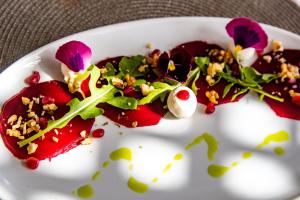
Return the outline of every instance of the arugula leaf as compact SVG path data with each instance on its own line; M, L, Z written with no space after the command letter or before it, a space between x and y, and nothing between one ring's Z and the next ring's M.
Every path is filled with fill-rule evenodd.
M135 98L123 96L121 96L113 98L106 102L109 104L115 107L123 109L130 109L132 110L137 108L138 101Z
M197 85L196 87L196 81L199 79L200 75L200 70L196 75L192 83L191 87L192 91L196 94L194 95L197 95L198 89Z
M144 79L138 79L134 82L133 86L135 87L139 87L141 85L146 83L147 81Z
M202 73L206 74L207 70L207 66L208 66L210 62L210 58L208 57L195 57L195 62L199 68Z
M152 85L155 89L149 93L149 94L138 101L138 105L144 105L150 103L154 101L163 95L166 95L163 93L169 92L179 86L177 85L173 86L166 83L158 82L154 82Z
M107 70L107 71L104 75L104 77L109 76L114 76L115 74L115 69L112 63L108 62L109 63L106 63L105 67Z
M261 81L261 74L254 69L255 68L249 67L244 67L242 68L241 68L242 80L245 82L250 84L254 86L257 86L260 81Z
M279 77L275 74L262 74L262 77L261 78L264 82L269 83L272 81L277 79Z
M233 101L240 95L249 91L249 88L244 88L242 89L238 92L232 96L231 101Z
M111 84L102 86L102 87L97 89L96 84L100 76L100 70L95 65L91 70L91 76L89 84L89 88L91 92L91 96L86 98L81 101L76 98L72 99L67 105L71 108L64 116L57 120L49 121L48 126L34 135L28 138L23 140L18 143L19 147L22 147L39 138L46 133L50 131L55 128L62 128L66 126L71 120L77 116L81 116L84 119L93 118L103 113L102 109L95 107L100 103L107 102L113 98L115 98L114 95L118 90Z
M222 98L225 98L230 91L230 90L235 84L236 83L231 83L229 84L224 88Z
M144 75L145 73L140 72L138 71L138 67L143 64L144 56L140 55L135 55L137 56L127 57L123 57L119 63L119 68L120 72L122 72L125 76L125 74L129 74L131 76L135 77Z

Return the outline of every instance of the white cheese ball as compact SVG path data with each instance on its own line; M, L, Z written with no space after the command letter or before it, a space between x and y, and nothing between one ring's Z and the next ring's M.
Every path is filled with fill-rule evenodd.
M197 105L197 100L195 95L193 91L189 88L184 86L180 86L171 92L170 93L167 100L167 105L169 110L172 114L178 118L187 118L191 116L192 116L196 109Z

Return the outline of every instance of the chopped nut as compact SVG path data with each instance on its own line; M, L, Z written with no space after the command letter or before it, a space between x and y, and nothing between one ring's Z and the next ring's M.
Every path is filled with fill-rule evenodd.
M23 119L22 116L19 116L18 120L16 124L12 126L12 129L16 129L20 128L21 124Z
M7 122L8 124L13 125L14 122L18 119L17 115L14 115L10 116Z
M23 105L28 105L30 103L30 99L26 97L22 97L22 99L21 97Z
M80 132L80 136L84 138L86 138L86 134L88 133L84 130Z
M53 136L52 139L54 142L58 143L59 139L58 138Z
M43 110L48 111L54 111L58 109L58 107L53 103L49 104L47 104L43 105Z
M289 90L289 94L291 97L300 96L300 93L296 92L293 90Z
M215 104L219 104L218 103L217 99L219 98L219 94L215 91L214 90L210 91L206 91L205 96L206 94L206 96L209 100L211 102Z
M32 143L30 143L27 148L27 150L28 154L32 154L32 153L36 152L37 148L38 148L38 144Z
M31 111L28 113L28 117L31 118L35 118L36 115L35 112Z
M144 96L147 96L150 92L154 90L154 87L152 86L150 86L146 84L141 84L140 87L141 91Z
M207 75L206 78L206 80L209 85L213 85L215 82L215 80L211 77L213 76Z
M142 73L146 71L146 68L148 68L148 65L144 64L146 65L142 65L138 67L138 71Z
M7 135L18 138L19 139L24 139L24 136L21 136L21 134L19 130L9 129L7 129L6 132Z
M138 126L138 122L137 121L133 121L135 122L132 122L132 127L135 128Z
M40 98L32 97L34 98L32 98L35 103L38 104L40 103Z
M269 55L264 55L263 58L267 63L271 63L272 59L273 58Z
M282 58L279 59L279 62L284 63L286 62L286 59L282 57Z
M89 138L86 138L82 141L81 142L82 145L90 145L92 143L93 139L88 137Z
M284 49L281 41L277 40L273 40L272 43L272 49L274 52L283 51Z
M124 84L123 80L122 80L119 78L113 77L112 80L112 84L116 87L122 89L124 88Z
M125 75L125 79L126 81L128 86L132 86L136 81L136 79L128 74Z
M211 76L213 78L217 73L222 72L224 68L224 64L222 63L223 64L217 63L209 63L207 70L207 74Z
M55 134L58 135L59 133L57 129L54 129Z
M103 74L107 73L108 69L107 71L107 68L100 68L100 73Z
M29 108L29 111L31 111L33 107L34 101L30 101L28 108Z
M282 83L286 78L291 79L295 79L300 77L299 68L297 66L290 64L282 63L281 66L281 72L278 74L281 79Z

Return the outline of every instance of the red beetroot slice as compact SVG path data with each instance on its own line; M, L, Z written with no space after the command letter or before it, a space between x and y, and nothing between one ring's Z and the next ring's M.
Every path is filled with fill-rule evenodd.
M27 155L27 147L19 148L17 144L18 140L17 138L6 135L6 129L12 127L6 123L8 119L11 115L15 114L24 118L26 117L27 106L22 105L21 97L27 97L31 99L33 97L38 97L41 95L54 98L56 104L58 108L54 113L55 120L61 117L70 109L66 105L72 98L68 91L67 86L63 83L55 81L48 81L50 82L45 82L25 88L19 93L6 102L2 108L2 115L0 115L0 128L2 139L7 147L17 158L26 159L32 157L42 160L47 158L51 158L68 151L80 144L80 142L83 138L79 135L81 131L85 130L89 133L95 119L86 120L82 120L79 116L70 121L67 126L61 129L58 129L59 134L57 136L54 130L51 131L45 134L44 140L37 139L33 142L39 145L37 149L33 154ZM33 109L39 117L41 115L42 109L42 105L40 101L40 105L34 105ZM54 142L51 137L58 137L58 143ZM31 134L27 136L33 135Z
M200 103L207 105L209 102L208 98L205 95L206 91L210 91L214 90L218 93L220 97L218 100L218 105L226 103L230 103L233 95L235 94L234 91L240 90L240 86L233 86L230 91L225 98L222 98L224 88L229 84L227 81L223 80L213 86L209 86L206 80L205 81L205 76L202 75L198 80L196 84L199 90L198 89L197 96L197 101ZM194 42L190 42L182 44L171 50L171 58L173 53L175 55L179 54L179 52L183 51L188 53L189 54L189 58L181 58L185 63L187 59L198 56L199 57L203 57L208 56L209 51L213 49L217 49L221 50L223 49L219 46L214 44L210 44L202 41L192 41ZM237 70L236 69L236 63L235 62L230 66L233 71ZM238 96L234 101L237 101L243 97L246 93L243 94ZM217 62L216 58L211 58L212 63L213 62ZM186 54L182 54L180 55L184 55ZM183 64L187 65L186 63Z
M278 116L293 119L300 120L300 106L296 105L292 100L289 94L289 90L293 89L296 92L300 92L300 82L298 79L295 83L291 84L286 81L277 83L273 81L273 82L264 85L263 88L265 91L270 93L275 92L279 93L284 100L283 103L273 100L269 98L265 97L264 100ZM300 63L300 50L285 50L281 52L265 54L272 56L272 61L269 63L264 60L262 55L254 64L253 67L261 73L272 73L276 72L277 73L281 71L281 64L278 60L282 57L286 59L286 63L289 63L299 67Z
M156 101L150 104L140 106L135 110L124 110L111 106L107 104L102 104L99 106L105 110L104 115L113 121L117 123L125 126L131 128L136 126L138 127L149 126L158 124L161 118L166 114L167 110L162 108L164 107L163 106L159 99Z

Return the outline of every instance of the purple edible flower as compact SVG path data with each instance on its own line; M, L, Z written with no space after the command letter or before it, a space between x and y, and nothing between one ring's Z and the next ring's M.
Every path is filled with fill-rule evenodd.
M170 52L170 56L167 52L162 53L159 59L158 66L164 77L169 79L178 81L183 83L186 82L189 73L191 69L190 61L191 63L191 56L182 48L175 48Z
M91 62L92 53L90 48L86 45L83 43L79 41L70 41L60 46L56 53L55 57L64 64L71 70L75 72L78 72L85 69L90 66Z
M226 26L226 30L230 37L232 37L234 41L235 45L239 45L244 48L248 48L250 47L255 48L258 53L262 53L263 49L267 46L268 40L268 38L265 32L262 28L257 22L252 20L252 19L244 17L239 17L241 18L235 18L229 22Z

